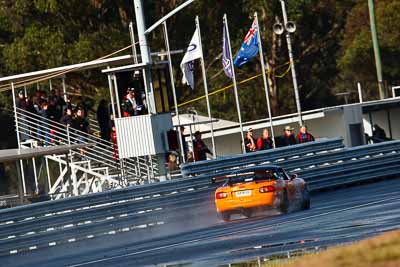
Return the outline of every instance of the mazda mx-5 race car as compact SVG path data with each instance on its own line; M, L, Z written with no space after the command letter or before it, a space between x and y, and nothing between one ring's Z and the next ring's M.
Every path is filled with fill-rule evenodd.
M215 202L217 211L220 217L225 221L229 221L232 214L241 214L247 217L251 217L256 210L276 209L283 213L287 212L289 207L292 203L302 209L310 209L310 198L306 182L295 174L289 176L280 166L270 165L261 165L237 170L226 176L213 179L214 181L224 179L226 180L224 184L215 191Z

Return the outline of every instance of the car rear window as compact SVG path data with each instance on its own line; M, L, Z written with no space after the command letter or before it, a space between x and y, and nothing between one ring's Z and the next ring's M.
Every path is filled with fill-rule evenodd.
M227 182L231 184L243 183L248 182L265 180L269 180L282 179L280 175L274 170L264 170L262 171L250 172L242 173L238 173L231 177L230 178Z

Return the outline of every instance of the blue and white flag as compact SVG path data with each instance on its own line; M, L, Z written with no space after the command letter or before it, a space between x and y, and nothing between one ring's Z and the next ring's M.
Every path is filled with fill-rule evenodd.
M250 29L246 35L239 51L235 59L234 60L234 65L238 67L240 67L245 64L252 58L257 55L259 50L258 41L258 26L256 20L254 20Z
M202 53L200 47L199 34L197 29L196 29L189 45L183 59L182 60L180 66L183 73L182 81L183 83L189 85L193 90L194 88L194 60L201 58L202 58Z
M223 33L223 53L222 62L225 74L226 74L226 76L232 79L233 77L232 63L232 59L230 53L230 47L229 49L230 44L228 42L227 32L225 23L224 22Z

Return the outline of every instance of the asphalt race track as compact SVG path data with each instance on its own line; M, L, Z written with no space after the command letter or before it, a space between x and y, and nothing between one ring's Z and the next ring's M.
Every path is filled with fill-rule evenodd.
M146 266L181 263L193 263L193 266L212 266L291 250L321 247L350 242L400 228L400 178L312 195L311 209L306 211L293 211L288 214L270 214L248 219L239 219L226 223L219 220L216 215L213 200L214 187L210 187L161 200L152 201L153 206L140 211L140 216L126 214L126 218L102 224L101 232L94 226L84 231L72 229L74 238L62 231L54 231L40 238L44 242L48 239L48 247L37 246L27 251L0 257L0 266ZM55 245L50 240L62 240Z

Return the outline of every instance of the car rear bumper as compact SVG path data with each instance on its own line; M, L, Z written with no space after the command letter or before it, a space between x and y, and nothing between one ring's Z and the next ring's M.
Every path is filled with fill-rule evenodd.
M254 198L255 197L244 198L239 200L237 199L230 199L216 200L216 207L218 213L225 212L232 212L255 208L266 209L275 208L277 203L276 204L276 199L275 194L271 193L267 193L262 195L262 197Z

